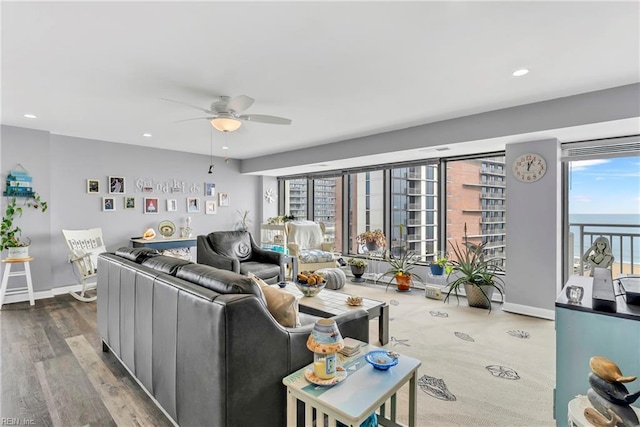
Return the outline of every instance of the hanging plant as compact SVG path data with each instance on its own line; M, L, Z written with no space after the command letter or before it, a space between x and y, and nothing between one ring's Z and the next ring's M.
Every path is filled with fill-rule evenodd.
M32 198L28 198L22 206L18 205L18 199L15 197L11 198L5 210L0 227L0 250L4 250L9 248L30 246L30 238L21 238L22 230L13 222L23 214L23 208L32 208L40 211L44 213L47 209L47 202L43 201L36 192Z

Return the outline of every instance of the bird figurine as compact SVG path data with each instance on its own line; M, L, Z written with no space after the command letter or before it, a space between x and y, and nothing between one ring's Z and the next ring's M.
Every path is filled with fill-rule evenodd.
M613 382L626 383L636 380L637 376L623 376L618 366L610 360L601 356L593 356L589 361L592 372L602 379L608 382L613 383Z

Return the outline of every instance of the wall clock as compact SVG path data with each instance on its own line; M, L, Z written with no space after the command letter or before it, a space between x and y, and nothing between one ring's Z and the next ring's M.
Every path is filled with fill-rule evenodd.
M264 196L265 200L269 203L271 203L275 201L276 195L273 189L270 188L266 190Z
M526 153L517 157L512 166L512 173L520 181L529 183L537 181L542 178L546 172L547 167L546 162L539 154L531 153Z

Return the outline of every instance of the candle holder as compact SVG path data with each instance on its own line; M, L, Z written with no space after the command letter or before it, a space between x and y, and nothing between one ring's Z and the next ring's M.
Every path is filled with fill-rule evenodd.
M321 379L331 379L335 377L336 373L336 353L344 347L344 342L336 323L334 319L319 319L315 324L307 341L307 348L314 353L314 359L313 368L315 376Z

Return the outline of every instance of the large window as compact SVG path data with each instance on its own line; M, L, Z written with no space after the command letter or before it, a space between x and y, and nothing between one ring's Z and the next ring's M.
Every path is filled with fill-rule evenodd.
M342 229L343 225L342 212L342 177L334 178L317 178L313 180L313 220L317 222L325 224L325 239L330 242L333 242L337 250L341 250L342 246Z
M430 260L433 256L438 247L437 200L437 186L438 168L437 164L429 164L391 169L391 237L389 241L389 249L395 256L407 251L413 251L425 261Z
M450 245L454 242L462 243L466 224L468 238L470 243L478 244L485 243L485 256L498 259L502 268L506 268L505 233L506 218L505 203L506 195L505 174L505 159L503 155L498 157L481 157L462 160L446 161L446 235L449 242L447 249L451 255Z
M357 243L357 235L367 230L373 231L377 229L384 230L384 174L382 169L377 171L365 172L348 175L349 191L349 249L348 253L355 254L362 254L368 251L366 247Z
M591 275L592 264L583 256L601 235L608 240L609 248L604 249L613 255L614 261L611 267L614 278L620 274L640 273L640 157L628 157L610 158L603 157L584 160L568 161L569 180L568 185L568 219L570 236L568 240L570 269L569 274ZM593 260L598 256L595 251Z
M282 214L293 215L297 219L307 219L307 178L298 178L298 179L285 180L285 212Z
M489 156L461 159L426 160L422 163L380 168L363 172L359 171L329 178L320 176L285 180L282 188L286 193L285 214L290 213L297 219L309 219L326 224L326 239L335 241L337 250L350 255L366 255L375 250L357 242L357 236L365 231L382 230L386 237L388 250L395 255L412 250L425 262L431 261L439 251L450 252L450 241L462 242L464 225L467 224L469 240L473 243L485 243L485 256L499 259L502 268L506 267L505 156ZM446 176L445 183L440 182L442 176ZM307 212L307 206L312 206L312 212Z

